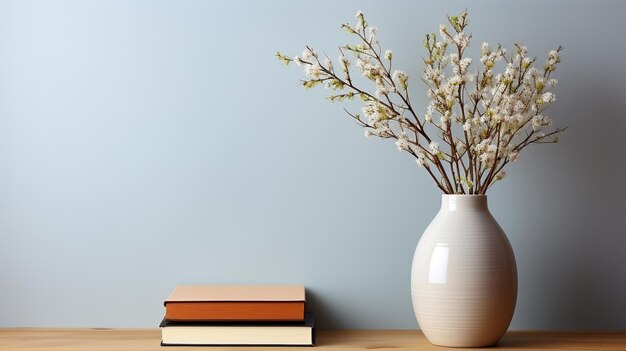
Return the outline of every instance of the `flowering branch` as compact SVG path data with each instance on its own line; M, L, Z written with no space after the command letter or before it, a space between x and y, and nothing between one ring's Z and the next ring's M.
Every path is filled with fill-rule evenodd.
M376 37L378 29L367 24L363 12L356 13L357 25L342 24L342 28L358 39L358 44L340 46L337 71L329 57L322 57L312 48L307 46L301 56L290 57L278 52L277 57L286 64L294 63L304 68L307 78L301 82L306 89L322 85L333 91L328 98L332 102L359 99L363 102L362 114L346 111L365 131L365 136L396 140L395 145L399 151L405 151L414 157L418 165L424 167L440 190L449 194L485 194L488 188L505 176L503 169L509 163L517 160L521 151L530 144L555 143L566 128L559 128L547 133L542 130L552 124L551 119L542 113L557 97L550 91L558 84L551 76L560 60L561 47L549 52L543 69L536 68L536 58L529 58L525 47L516 43L514 53L509 56L500 44L494 50L486 43L482 44L480 52L480 69L470 72L472 60L463 56L472 38L464 32L468 25L467 12L447 17L450 29L442 24L439 29L439 38L433 33L425 35L424 46L428 54L423 60L425 66L422 78L428 88L427 93L430 100L423 118L419 117L410 101L408 75L401 69L392 70L393 52L389 50L383 51ZM374 83L375 91L357 85L352 62L363 78ZM494 75L493 70L500 61L507 63L504 72ZM443 148L433 139L433 135L443 142ZM448 47L453 47L453 53L447 54ZM433 120L434 115L440 117L438 122ZM352 60L346 57L346 52L352 56Z

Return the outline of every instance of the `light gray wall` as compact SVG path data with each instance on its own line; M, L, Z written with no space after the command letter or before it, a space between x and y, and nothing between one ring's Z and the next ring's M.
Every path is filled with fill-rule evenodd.
M155 327L163 316L162 301L177 284L234 283L304 283L322 327L363 328L416 328L410 300L409 275L413 252L420 235L438 209L440 196L425 173L407 156L396 152L393 143L366 139L339 107L323 100L324 90L305 91L297 86L301 71L281 65L273 56L278 49L296 55L307 43L335 57L337 46L349 40L338 24L353 20L356 10L364 10L371 24L380 26L380 38L418 85L422 34L436 30L444 17L468 7L474 39L472 55L482 41L507 45L520 40L538 57L560 44L565 46L556 103L551 109L556 125L570 126L561 143L533 148L509 169L509 177L491 190L489 202L493 212L509 236L517 257L520 290L513 329L626 329L625 116L626 81L625 2L533 2L291 1L103 1L0 1L0 326ZM425 100L423 88L414 89L414 103L423 111Z

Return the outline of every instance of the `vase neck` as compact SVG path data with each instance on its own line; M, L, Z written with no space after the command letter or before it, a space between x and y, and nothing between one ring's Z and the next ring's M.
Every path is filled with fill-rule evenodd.
M487 197L486 195L464 195L446 194L442 195L441 211L452 212L450 211L467 210L488 210Z

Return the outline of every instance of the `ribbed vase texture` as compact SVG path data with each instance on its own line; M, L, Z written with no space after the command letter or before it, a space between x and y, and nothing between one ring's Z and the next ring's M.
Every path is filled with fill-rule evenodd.
M517 273L514 255L507 237L488 209L486 195L443 195L441 209L421 237L414 255L411 277L412 303L419 326L429 341L435 345L455 347L484 347L496 344L508 329L515 308L517 293Z

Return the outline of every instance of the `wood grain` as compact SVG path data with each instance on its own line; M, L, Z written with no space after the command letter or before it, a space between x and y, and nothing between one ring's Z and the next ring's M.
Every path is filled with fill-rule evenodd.
M49 329L27 328L0 328L0 351L79 351L146 350L173 351L180 350L193 351L201 349L214 350L243 350L248 351L257 350L304 351L305 347L160 347L160 331L156 329ZM407 330L319 330L316 349L330 351L387 350L399 351L432 350L463 350L432 346L419 331ZM496 350L626 350L626 331L606 332L551 332L513 331L507 333L498 345Z

